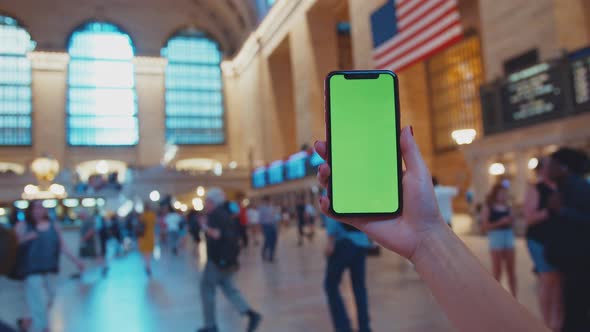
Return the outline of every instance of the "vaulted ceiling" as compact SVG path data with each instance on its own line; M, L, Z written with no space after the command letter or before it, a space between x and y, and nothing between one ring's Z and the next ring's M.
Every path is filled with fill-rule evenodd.
M225 54L230 55L240 48L241 44L258 23L254 0L0 0L0 14L14 17L25 26L37 43L37 50L61 51L65 50L68 38L72 31L81 24L90 20L99 20L114 23L130 34L138 55L158 55L166 40L177 30L184 27L195 27L204 31L219 42Z

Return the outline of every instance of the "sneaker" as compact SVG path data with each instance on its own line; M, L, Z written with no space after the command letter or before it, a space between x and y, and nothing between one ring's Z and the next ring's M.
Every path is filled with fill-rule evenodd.
M218 332L218 330L216 326L212 327L205 327L197 330L197 332Z
M248 314L248 326L246 331L248 332L252 332L256 331L262 320L262 315L256 312L252 311L251 310Z

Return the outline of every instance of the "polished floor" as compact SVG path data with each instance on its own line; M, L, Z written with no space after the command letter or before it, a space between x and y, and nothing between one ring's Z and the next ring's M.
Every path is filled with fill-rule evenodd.
M73 280L68 277L73 272L73 266L66 260L62 259L62 272L58 280L58 294L51 313L52 332L108 332L195 331L202 321L200 306L198 283L203 260L186 252L176 257L164 251L155 265L153 277L149 279L145 276L139 255L135 253L113 260L108 277L102 278L94 262L88 262L90 267L81 280ZM331 327L322 286L325 263L323 254L324 234L320 231L313 242L300 248L296 246L295 229L291 228L282 231L279 241L278 260L273 264L263 263L259 254L259 247L252 247L244 251L241 258L242 267L237 276L237 283L252 306L264 314L264 320L259 331L285 332L314 331L330 331ZM373 331L402 331L406 332L453 331L451 326L410 264L394 254L386 253L368 260L368 282ZM521 239L517 248L519 285L519 300L538 315L535 296L536 286L529 259ZM12 323L24 310L22 285L0 278L0 319ZM220 331L242 331L245 323L219 292L218 297L218 315ZM485 265L489 266L486 239L478 236L461 236ZM353 298L346 278L343 288L349 308L353 308ZM76 233L69 233L68 242L76 249Z

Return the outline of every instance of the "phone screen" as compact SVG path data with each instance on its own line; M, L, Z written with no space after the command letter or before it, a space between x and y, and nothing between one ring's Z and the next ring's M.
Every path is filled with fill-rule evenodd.
M336 214L393 214L399 212L401 203L400 179L399 126L396 80L392 72L362 72L358 74L354 72L333 73L328 78L328 133L332 173L331 178L331 190L332 208Z

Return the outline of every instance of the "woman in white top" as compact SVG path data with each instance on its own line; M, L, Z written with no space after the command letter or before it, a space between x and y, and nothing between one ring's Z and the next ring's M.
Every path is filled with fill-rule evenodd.
M166 225L168 236L168 244L169 244L173 254L176 255L178 254L178 250L180 234L180 228L183 218L174 208L170 206L167 213L164 218L164 221Z

